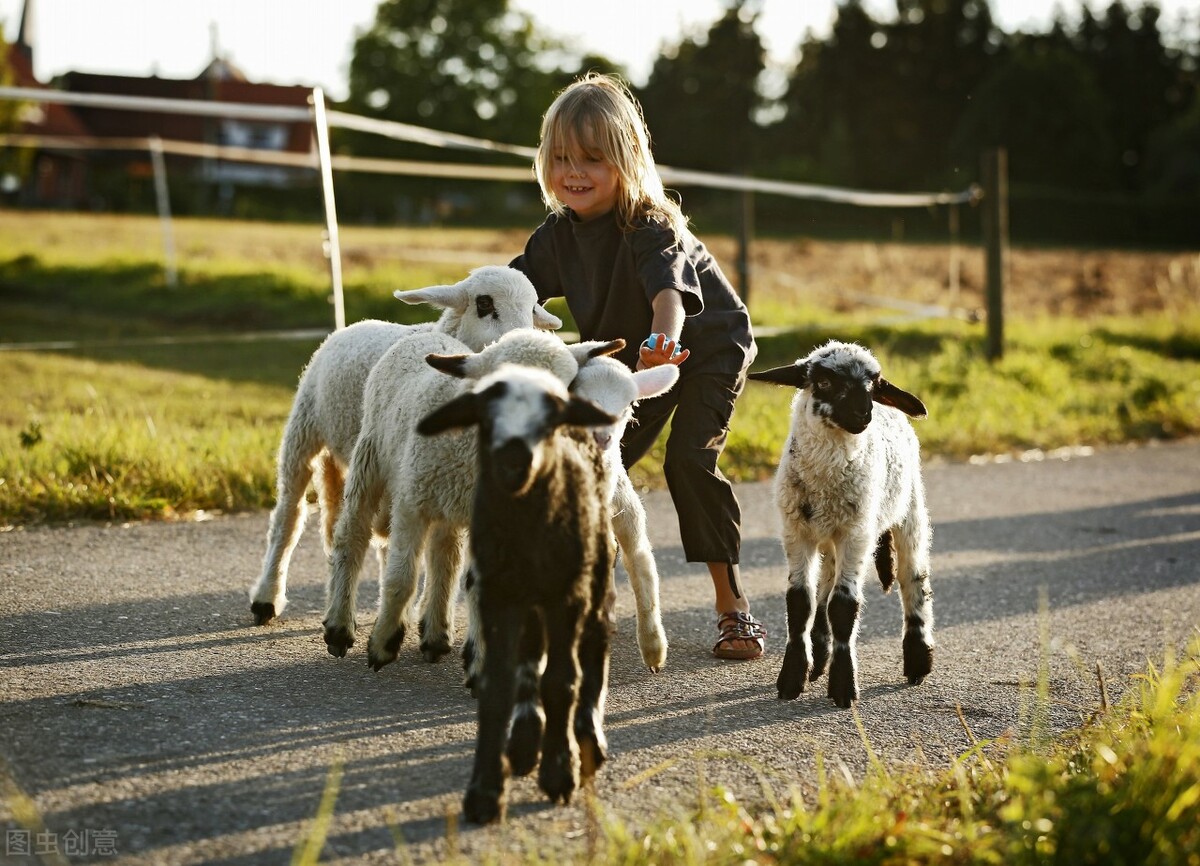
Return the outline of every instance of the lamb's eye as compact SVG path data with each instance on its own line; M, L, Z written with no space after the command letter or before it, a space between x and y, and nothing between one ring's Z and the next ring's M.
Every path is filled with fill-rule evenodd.
M832 386L832 381L822 378L815 381L815 386L816 390L824 392L829 390Z

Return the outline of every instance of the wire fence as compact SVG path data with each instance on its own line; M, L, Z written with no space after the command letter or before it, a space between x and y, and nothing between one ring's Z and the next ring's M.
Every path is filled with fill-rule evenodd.
M313 170L321 175L326 224L324 250L329 263L336 329L345 325L338 226L332 180L333 172L354 172L472 180L534 182L530 163L537 151L533 148L326 109L323 91L314 88L309 107L257 105L239 103L100 94L84 94L33 88L0 87L0 99L37 103L49 102L116 110L186 114L245 120L312 123L315 141L307 154L197 142L149 138L66 137L13 134L0 135L0 146L70 150L143 151L151 154L160 191L159 200L169 275L175 267L162 154ZM880 192L693 170L660 165L659 172L666 185L706 188L738 193L743 197L737 255L740 289L747 302L750 294L750 246L753 234L753 195L760 194L875 208L948 208L948 279L952 298L957 296L960 263L958 206L977 204L985 195L976 183L962 190L918 193ZM328 142L329 128L352 130L434 148L506 155L526 161L522 167L361 157L331 154ZM989 274L1003 280L1007 226L994 233L996 249L989 252ZM917 308L900 301L889 304L911 316L962 316L961 311L934 305Z

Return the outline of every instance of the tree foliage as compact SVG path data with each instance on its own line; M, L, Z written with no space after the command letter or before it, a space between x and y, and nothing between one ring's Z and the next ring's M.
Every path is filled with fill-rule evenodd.
M537 122L554 87L555 77L542 71L536 64L538 56L554 47L537 35L528 16L509 11L507 0L384 0L378 7L374 24L357 38L350 67L348 105L351 110L393 120L422 125L456 133L479 134L485 127L490 138L527 144L536 136Z
M1088 191L1185 193L1197 184L1196 128L1200 123L1200 13L1191 28L1164 34L1161 11L1153 0L1134 7L1117 0L1095 13L1084 4L1077 20L1067 20L1060 8L1048 33L1004 33L996 26L988 0L896 0L896 15L877 19L860 0L840 0L830 34L806 34L782 95L773 106L759 87L767 67L759 26L761 0L726 0L724 11L704 33L690 34L666 49L639 90L658 159L665 164L879 189L963 188L976 177L979 149L1000 144L1009 148L1013 182ZM584 68L615 70L603 57L578 57L540 34L528 17L510 10L507 0L382 0L373 26L357 38L350 70L349 110L435 128L523 144L533 144L542 114L557 91ZM359 153L380 145L364 140L352 142Z
M658 157L663 163L707 170L747 170L753 165L757 128L754 116L763 103L756 86L765 66L765 49L755 27L758 14L757 3L735 0L702 38L685 38L673 52L662 56L655 63L647 84L639 93Z

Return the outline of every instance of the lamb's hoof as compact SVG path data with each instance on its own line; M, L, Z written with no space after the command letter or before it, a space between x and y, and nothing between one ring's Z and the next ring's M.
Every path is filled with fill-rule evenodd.
M480 697L480 692L477 677L473 674L466 677L463 684L465 688L469 690L473 699L478 700Z
M463 800L463 814L467 821L477 824L486 824L496 822L504 818L505 807L501 791L485 791L473 785L467 791Z
M855 673L849 658L844 659L835 656L829 673L828 688L828 695L838 707L845 709L850 708L853 702L859 698Z
M789 645L785 653L784 661L777 678L777 689L779 700L795 700L804 690L809 677L809 668L803 648Z
M425 661L432 663L436 662L451 652L452 648L449 639L444 635L439 637L423 639L420 645L420 650Z
M592 779L607 760L607 741L603 731L594 729L583 731L577 729L577 740L580 753L580 776L582 780Z
M255 624L260 626L269 624L276 616L274 604L270 602L259 602L257 601L252 603L251 610L255 618Z
M808 678L810 682L815 681L825 674L829 663L829 656L830 648L828 643L820 643L813 641L813 661L808 673Z
M387 665L396 660L405 636L405 628L402 624L397 631L380 646L373 635L368 639L368 665L377 672Z
M933 654L933 647L926 644L917 636L910 637L906 636L903 642L903 671L910 685L919 685L932 670Z
M656 673L665 665L667 654L667 643L665 635L661 630L655 630L648 633L639 635L639 646L643 662L651 672Z
M513 720L506 752L509 761L511 773L515 776L527 776L538 766L544 722L540 712L526 711L516 716Z
M331 624L329 620L324 621L324 639L329 653L334 656L340 658L344 657L355 642L355 638L349 629L344 626Z
M541 789L553 803L569 804L572 796L578 785L575 763L569 751L563 750L553 754L544 754L539 768L538 783Z

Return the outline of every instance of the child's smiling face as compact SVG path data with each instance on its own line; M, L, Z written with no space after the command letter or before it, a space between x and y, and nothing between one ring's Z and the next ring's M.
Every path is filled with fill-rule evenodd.
M611 164L598 154L581 148L554 154L551 175L553 192L562 203L569 208L582 220L589 220L607 213L613 209L617 200L619 181L618 173Z

